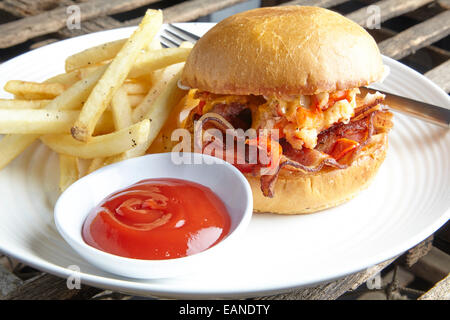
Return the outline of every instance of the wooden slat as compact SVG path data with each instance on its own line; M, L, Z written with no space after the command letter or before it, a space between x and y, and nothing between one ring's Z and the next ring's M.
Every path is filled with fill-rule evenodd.
M108 16L103 16L105 17L100 17L85 21L81 25L81 29L76 29L70 30L67 28L63 28L57 33L64 38L68 38L72 37L86 34L99 31L108 30L121 27L122 23L117 20L113 18Z
M414 247L408 250L404 255L404 260L405 264L409 267L413 266L417 261L429 253L432 248L432 247L434 236L432 235Z
M181 22L186 22L194 20L198 18L212 13L227 7L246 1L247 0L224 0L220 1L214 0L193 0L189 1L186 1L163 10L163 17L165 23ZM137 25L142 18L140 17L126 21L123 25L128 26Z
M8 295L9 295L16 290L23 284L22 280L17 277L6 269L3 265L0 264L0 300L6 299Z
M0 2L0 9L8 12L17 17L22 17L36 15L48 10L50 10L62 5L65 5L67 0L44 0L40 1L32 0L4 0Z
M404 0L400 1L396 0L382 0L384 1L379 1L373 4L379 7L380 11L380 22L383 22L392 18L414 10L427 4L433 2L433 0ZM369 6L367 6L353 12L345 16L352 20L365 27L369 16L368 10Z
M34 37L57 31L66 26L67 13L66 12L66 7L61 7L43 13L7 23L0 26L0 48L5 48L25 41ZM131 1L113 0L98 0L79 4L81 15L81 21L88 20L95 17L113 14L134 9L152 3L159 1L157 0L135 0Z
M194 0L190 1L186 1L177 5L167 8L163 11L164 21L169 23L170 22L182 22L191 21L198 18L209 14L227 7L246 1L247 0L224 0L220 1L208 0Z
M411 272L417 276L431 283L435 283L439 281L445 277L450 273L450 256L436 247L432 247L429 253L416 262L409 270Z
M315 287L300 289L293 292L273 296L261 297L256 299L285 300L334 300L338 298L346 292L350 290L354 290L371 278L380 272L386 267L393 262L397 258L393 258L386 261L361 272L353 274L332 282L319 285Z
M439 0L437 1L440 6L445 9L449 10L450 8L450 0Z
M435 286L427 292L420 297L419 296L418 300L450 300L450 275L447 275L444 279L435 284Z
M430 51L434 54L440 56L443 60L444 61L448 59L450 59L450 51L443 49L433 45L429 45L429 46L423 48ZM381 39L379 41L375 35L375 39L379 42L380 42L387 39L392 37L398 34L398 32L396 32L390 29L383 27L379 29L371 30L372 33L378 33L378 35L382 35L384 37Z
M379 44L380 51L384 54L390 57L398 60L412 53L421 48L426 46L447 36L450 32L450 10L442 13L426 21L416 25L400 33L395 36L380 43Z
M426 78L427 77L434 82L439 86L445 91L448 93L450 92L450 60L447 60L446 62L425 73Z
M44 40L36 42L30 45L30 49L35 49L52 43L60 41L60 39L53 38L49 38Z
M70 0L47 0L47 5L32 5L38 1L33 0L5 0L0 3L0 7L14 15L20 17L25 17L44 13L50 3L57 3L61 6L62 5L68 6L77 4L77 2ZM63 28L57 32L59 37L68 38L94 32L118 28L122 26L120 22L113 18L108 16L104 16L91 19L83 22L80 29L74 29L70 30L67 28ZM29 47L32 49L54 42L59 40L58 39L52 38L35 43Z
M285 3L281 4L282 6L291 5L300 5L313 6L317 6L327 8L335 6L349 1L347 0L296 0L292 1L289 1Z
M43 274L25 282L20 286L19 286L6 297L9 300L51 300L74 299L88 299L104 290L82 285L80 289L75 289L69 290L67 287L66 279L60 278L47 274Z

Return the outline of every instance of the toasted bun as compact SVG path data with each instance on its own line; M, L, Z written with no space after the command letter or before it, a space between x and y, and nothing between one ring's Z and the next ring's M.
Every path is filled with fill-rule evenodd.
M259 212L268 212L282 214L291 214L310 213L336 206L352 198L358 193L369 185L385 158L387 147L387 134L379 134L371 138L372 142L361 152L351 166L346 169L325 169L313 174L304 174L290 171L283 169L280 174L276 183L273 198L265 197L262 193L260 187L260 178L249 175L245 175L251 185L254 201L254 211Z
M362 27L339 14L329 10L316 7L288 6L255 9L232 16L220 22L202 37L196 44L187 60L182 77L182 84L205 91L221 94L281 96L302 94L306 95L360 87L379 80L383 73L383 65L376 42Z

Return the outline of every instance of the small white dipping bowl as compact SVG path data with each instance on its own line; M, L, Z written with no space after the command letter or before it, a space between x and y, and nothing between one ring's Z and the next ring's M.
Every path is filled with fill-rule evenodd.
M60 197L55 206L54 216L57 229L62 236L75 251L91 264L108 272L131 278L146 279L168 278L196 271L200 271L225 250L229 252L229 246L236 244L238 237L242 235L249 223L252 215L253 203L251 190L247 180L235 167L220 159L201 154L185 153L184 156L193 159L193 164L176 164L171 157L171 153L164 153L145 156L128 160L105 167L81 179L68 188ZM93 208L109 195L119 190L130 186L142 180L152 178L178 178L198 183L210 188L224 203L230 215L231 223L229 234L220 242L214 246L202 252L186 257L164 260L144 260L127 258L107 253L90 246L82 239L82 227L85 220Z

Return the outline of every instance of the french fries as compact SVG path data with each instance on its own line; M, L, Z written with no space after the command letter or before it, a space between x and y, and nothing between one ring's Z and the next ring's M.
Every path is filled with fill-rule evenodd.
M2 169L18 156L28 147L39 138L39 135L5 135L0 141L0 169Z
M167 48L146 53L145 55L141 55L136 63L129 73L129 78L137 78L158 69L164 68L170 65L182 62L186 60L192 48Z
M131 107L131 108L135 108L143 101L146 96L144 95L128 95L128 100Z
M96 85L83 107L79 117L72 128L71 131L74 138L80 141L87 142L93 133L96 124L101 115L108 105L112 97L125 80L132 66L143 47L147 45L150 41L157 33L162 23L162 15L161 11L154 11L148 10L138 28L126 42L116 56L108 66L102 77Z
M88 78L80 80L60 95L54 99L47 105L46 104L46 109L53 110L76 110L81 108L85 102L89 95L91 91L98 81L103 74L106 69L106 66L103 66L90 75Z
M127 39L122 39L96 46L70 56L66 59L65 68L66 72L52 77L42 82L35 82L15 80L8 81L4 88L8 92L14 95L14 99L0 99L0 170L6 166L34 142L39 141L58 154L60 171L59 190L63 191L82 176L109 164L145 154L167 121L174 108L187 92L180 90L177 85L184 63L193 45L185 42L178 48L162 48L159 39L156 35L162 23L162 11L148 10L137 30Z
M74 157L63 154L59 154L60 179L59 183L59 187L61 192L65 191L71 184L78 180L79 176L79 171L78 158Z
M39 109L44 107L49 104L50 100L30 100L8 99L0 99L0 109Z
M71 86L81 79L81 74L80 70L75 70L71 72L59 74L55 76L44 81L44 83L58 83L63 85L67 88Z
M46 110L72 110L81 108L90 91L101 76L106 68L105 66L94 73L89 79L80 80L74 85L53 100L46 106ZM0 169L4 168L7 165L13 160L38 138L39 138L39 135L5 135L0 141Z
M191 48L191 50L194 46L194 44L193 43L188 41L185 41L181 43L179 47L180 48Z
M123 84L122 87L125 91L127 94L132 95L146 94L149 90L150 89L150 85L149 83L139 82L129 82Z
M86 173L88 174L93 172L99 169L105 165L105 158L93 158L88 168Z
M157 79L151 89L141 102L136 107L133 111L132 116L133 121L139 121L145 118L148 114L152 106L161 93L167 86L167 85L173 78L182 68L184 64L177 64L166 68L163 70L159 70L154 73L156 73L155 78Z
M65 68L66 72L69 72L78 69L94 65L107 60L113 59L126 43L127 39L121 39L115 41L106 43L90 48L78 53L71 56L66 59Z
M132 124L131 108L126 90L122 87L117 91L112 100L111 104L114 123L116 130L119 130L127 127Z
M178 84L184 64L178 64L180 65L175 65L173 69L169 70L169 72L174 72L177 68L178 70L161 93L158 97L150 107L147 113L144 118L149 119L152 124L147 142L149 144L146 149L153 141L156 137L159 132L166 122L168 117L172 110L186 93L186 92L178 88Z
M4 110L0 109L0 134L43 134L66 133L70 133L70 129L73 123L79 115L79 111L71 111L47 110L43 109L39 110L32 109L12 110Z
M166 71L171 77L162 90L159 95L149 107L144 117L145 119L149 119L152 124L151 129L150 127L148 138L142 143L137 145L136 148L131 149L121 154L105 160L106 164L108 164L144 155L166 122L170 114L173 109L185 94L186 93L178 88L178 83L183 65L182 63L171 67L170 69Z
M65 86L60 83L40 83L27 81L13 80L9 80L4 87L4 90L13 94L29 99L51 99L61 94L65 90Z
M51 149L60 154L65 154L84 159L88 159L112 156L124 152L133 148L147 140L150 127L150 120L144 120L129 127L109 134L92 137L88 143L81 142L73 139L71 135L46 135L41 137L41 141Z

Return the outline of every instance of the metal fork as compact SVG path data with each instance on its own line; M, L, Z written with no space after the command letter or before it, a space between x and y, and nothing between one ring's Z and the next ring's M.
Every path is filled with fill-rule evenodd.
M179 47L182 42L188 41L194 43L201 38L200 37L188 31L182 29L170 23L162 32L160 36L161 41L161 45L166 48L173 47Z

